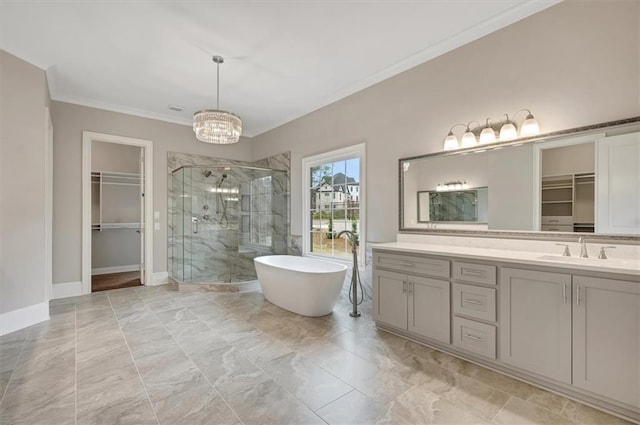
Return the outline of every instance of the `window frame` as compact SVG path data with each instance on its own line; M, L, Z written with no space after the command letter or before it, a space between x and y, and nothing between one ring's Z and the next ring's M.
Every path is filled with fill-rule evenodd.
M322 255L311 251L311 224L309 221L309 215L311 203L310 193L311 185L310 171L312 167L318 166L326 163L357 158L359 159L359 239L360 249L358 258L359 264L365 265L366 252L366 143L359 144L323 153L305 157L302 160L303 184L302 209L302 246L303 256L312 257L351 264L353 260L346 260L345 258L328 255Z

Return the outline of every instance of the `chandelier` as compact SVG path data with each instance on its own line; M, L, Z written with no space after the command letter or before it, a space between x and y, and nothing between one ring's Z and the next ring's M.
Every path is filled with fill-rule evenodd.
M220 64L224 62L223 56L213 56L213 62L217 64L217 85L216 92L217 98L216 109L208 109L199 111L194 114L193 121L193 130L198 140L206 143L217 144L230 144L238 142L240 136L242 131L242 121L240 117L232 113L225 111L219 109L219 70Z

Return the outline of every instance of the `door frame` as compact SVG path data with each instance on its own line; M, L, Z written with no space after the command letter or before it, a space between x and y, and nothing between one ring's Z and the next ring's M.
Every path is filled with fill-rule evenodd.
M153 233L152 229L153 223L153 142L149 140L133 138L87 131L83 131L82 136L82 243L82 264L81 268L82 284L82 294L91 294L91 261L92 257L91 202L91 154L92 142L96 141L134 146L144 149L144 157L145 161L144 168L144 196L145 208L144 221L141 225L141 230L144 234L145 252L144 264L146 271L143 285L150 285L153 273Z
M45 282L46 296L47 302L53 298L53 125L49 107L44 107L45 129L44 147L45 157L44 169L45 181L45 251Z

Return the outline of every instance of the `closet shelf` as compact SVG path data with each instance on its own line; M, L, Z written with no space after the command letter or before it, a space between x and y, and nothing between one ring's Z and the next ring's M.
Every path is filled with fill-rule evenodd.
M560 204L571 203L574 201L570 200L557 200L553 201L543 201L540 203L545 204Z

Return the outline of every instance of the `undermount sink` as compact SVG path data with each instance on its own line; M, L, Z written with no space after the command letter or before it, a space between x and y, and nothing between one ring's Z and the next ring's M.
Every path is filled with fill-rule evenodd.
M559 255L543 255L537 258L538 260L559 262L560 263L579 264L608 267L625 267L640 268L640 261L636 260L610 259L587 258L577 257L570 257Z

